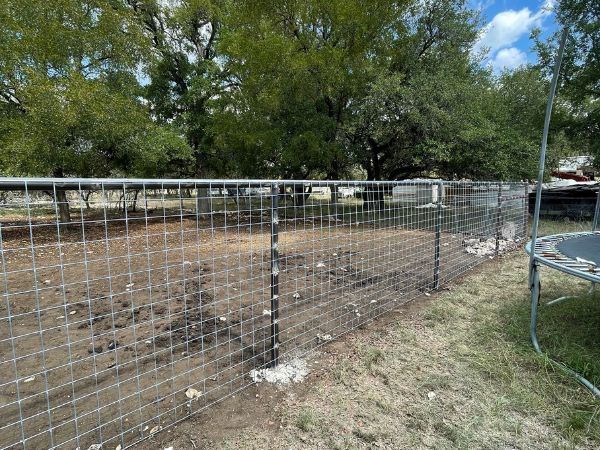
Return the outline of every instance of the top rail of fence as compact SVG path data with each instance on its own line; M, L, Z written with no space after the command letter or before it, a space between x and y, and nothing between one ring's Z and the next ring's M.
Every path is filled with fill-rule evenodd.
M447 181L436 179L420 179L379 181L345 180L298 180L264 179L160 179L126 178L33 178L11 177L0 177L0 190L18 190L26 188L32 190L42 190L57 187L68 189L92 189L109 188L122 189L123 187L132 189L148 187L173 188L207 187L216 186L220 187L261 186L276 184L289 185L303 184L320 187L349 185L358 186L378 186L382 187L404 185L429 185L441 182L447 185L476 186L519 185L527 185L525 182L472 181Z

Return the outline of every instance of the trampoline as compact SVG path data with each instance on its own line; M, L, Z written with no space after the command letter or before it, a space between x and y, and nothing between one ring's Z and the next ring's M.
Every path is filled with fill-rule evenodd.
M595 283L600 282L600 232L582 232L580 233L572 233L547 236L536 239L535 252L535 260L540 263L545 265ZM526 246L527 253L531 254L531 241Z
M590 293L595 291L596 283L600 283L600 232L596 231L600 210L600 191L597 196L591 231L574 233L557 234L538 238L539 219L541 206L542 185L544 178L545 159L551 112L567 35L566 28L562 34L558 54L556 59L546 111L540 156L536 193L536 200L533 218L532 231L532 238L525 248L530 257L529 274L529 285L531 293L531 307L530 330L531 341L536 352L542 353L537 335L538 308L540 304L541 289L540 278L540 264L548 267L591 282ZM580 374L567 367L563 364L551 359L555 363L574 377L596 395L600 397L600 389ZM565 296L546 303L544 306L552 305L565 300L577 299L577 296Z

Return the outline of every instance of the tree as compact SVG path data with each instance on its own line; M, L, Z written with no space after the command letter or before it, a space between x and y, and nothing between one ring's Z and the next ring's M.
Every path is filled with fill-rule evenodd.
M548 81L539 67L527 67L495 76L471 54L481 25L477 13L467 8L465 0L374 0L366 7L362 0L172 0L57 0L6 0L0 4L0 170L5 175L235 177L316 178L336 179L363 172L371 180L428 176L517 179L532 176ZM577 0L562 0L558 16L573 27L575 39L565 65L564 94L557 106L552 148L555 156L582 141L586 147L598 146L597 25L596 6ZM540 55L547 60L551 48L539 44ZM297 192L296 199L302 203L308 192Z
M185 144L177 134L167 129L158 129L140 98L141 91L135 75L139 62L146 53L142 32L126 4L111 0L61 0L60 5L39 0L7 0L0 5L0 167L3 175L82 176L106 176L115 172L126 174L141 173L151 158L159 161L160 167L168 168L170 161L187 158ZM57 192L62 218L68 221L68 204L64 192Z
M471 57L470 50L477 37L477 15L465 7L464 2L449 0L416 2L407 10L393 49L391 63L370 85L368 94L354 104L352 121L349 125L346 138L356 161L364 167L370 179L393 179L420 176L453 174L453 168L461 167L459 176L472 176L478 167L460 164L462 152L474 152L473 148L465 147L465 138L476 123L485 119L478 115L480 102L490 86L489 77Z
M220 5L218 1L198 0L183 0L175 2L165 2L157 0L126 0L132 11L142 25L147 44L153 48L153 57L147 60L146 71L149 83L145 88L144 96L147 100L153 116L162 124L170 124L182 133L193 152L194 164L185 168L185 173L198 177L206 176L217 173L223 175L221 159L212 152L211 136L208 130L212 117L209 105L210 99L218 95L226 87L222 83L221 69L216 59L215 45L221 25L219 21Z
M384 69L393 48L395 37L402 26L401 19L407 1L376 0L364 8L364 2L353 0L323 2L315 0L303 1L294 0L258 1L237 1L234 8L229 9L219 46L225 61L225 70L236 87L225 92L216 104L218 108L214 127L216 143L234 164L233 170L241 174L275 174L288 178L322 177L335 179L345 175L352 167L343 139L344 126L349 117L352 104L365 95L367 87L377 72Z
M561 85L559 89L559 99L567 103L571 111L569 123L564 123L563 132L571 141L576 143L577 153L588 153L596 156L594 164L600 168L600 6L598 2L583 0L559 0L556 9L557 17L560 24L570 31L561 72ZM537 41L537 48L542 66L550 73L557 44L558 33L547 42ZM539 31L534 37L539 38Z

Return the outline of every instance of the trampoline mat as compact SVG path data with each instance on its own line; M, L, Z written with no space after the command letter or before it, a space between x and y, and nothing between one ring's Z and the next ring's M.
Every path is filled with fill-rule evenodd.
M572 259L581 258L596 263L596 265L600 267L600 234L591 234L569 239L565 239L556 246L557 250L564 255Z

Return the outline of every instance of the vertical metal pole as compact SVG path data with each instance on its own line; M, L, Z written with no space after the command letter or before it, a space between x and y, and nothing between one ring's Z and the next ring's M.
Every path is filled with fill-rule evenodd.
M495 254L496 258L499 254L501 229L502 213L502 183L498 183L497 209L496 220L496 231Z
M523 211L523 230L522 228L523 233L522 236L525 241L527 237L528 228L529 211L529 184L524 182L524 188Z
M443 188L443 182L439 182L437 186L437 211L435 225L435 256L434 271L434 289L438 289L440 284L440 260L441 232L443 216L442 202Z
M600 184L598 187L599 189L597 193L597 199L595 208L595 212L592 225L592 231L594 232L597 230L598 220L600 217Z
M541 204L542 186L544 175L546 152L549 129L553 103L555 94L566 41L568 35L568 31L565 27L561 36L559 50L556 59L551 84L551 88L548 97L544 123L544 127L539 162L535 206L533 218L532 233L532 240L529 268L529 284L532 289L533 285L534 266L536 262L535 257L535 243L537 239L539 222L539 217Z
M271 190L271 363L271 367L276 367L279 361L279 322L278 318L279 310L279 263L278 240L278 207L279 185L274 183Z
M486 238L492 235L492 228L494 224L494 216L490 212L491 205L490 196L491 189L492 183L488 181L485 185L485 190L483 194L481 194L485 200L484 204L485 210L485 216L482 233ZM475 186L474 189L475 194L477 197L479 190L476 188L479 186Z
M531 305L530 330L530 337L534 348L537 353L541 353L540 345L537 336L537 328L538 308L540 296L540 292L539 271L538 265L537 264L532 267L532 272ZM532 248L532 253L534 250Z

